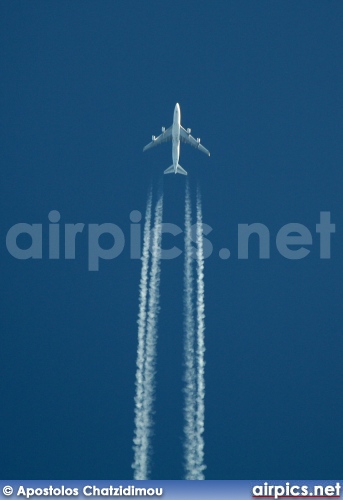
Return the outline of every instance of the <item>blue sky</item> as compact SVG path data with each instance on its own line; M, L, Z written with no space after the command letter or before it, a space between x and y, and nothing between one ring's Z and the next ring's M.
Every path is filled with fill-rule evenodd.
M341 473L342 447L342 247L342 47L342 3L321 0L184 2L92 1L0 1L2 143L1 300L1 468L4 478L131 478L134 384L140 263L129 256L130 211L144 211L149 184L156 184L161 172L171 164L170 144L142 154L142 148L160 128L171 124L175 103L180 102L183 124L211 150L210 158L183 144L179 163L188 171L193 192L198 181L202 191L204 221L214 229L209 237L215 250L206 261L206 446L207 479L298 478L331 478ZM162 262L156 413L152 478L182 479L182 273L183 259ZM75 260L48 260L48 212L59 210L62 224L113 222L122 228L126 239L124 251L117 259L101 262L99 272L87 271L87 231L78 236ZM16 260L6 251L6 231L19 222L43 224L43 260ZM279 228L293 221L308 226L314 238L310 254L302 260L287 260L276 251L275 238ZM237 225L258 222L265 224L271 233L271 259L259 260L256 240L251 241L249 260L237 260ZM164 179L165 221L183 224L184 177L170 175ZM321 211L329 211L337 232L332 237L332 259L319 259L319 238L314 231ZM230 247L232 258L223 261L217 256L221 247ZM182 246L181 234L174 242Z

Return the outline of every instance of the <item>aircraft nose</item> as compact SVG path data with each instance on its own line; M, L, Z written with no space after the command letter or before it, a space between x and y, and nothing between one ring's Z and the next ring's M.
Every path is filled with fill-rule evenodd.
M179 110L180 108L179 103L176 103L175 108L175 110Z

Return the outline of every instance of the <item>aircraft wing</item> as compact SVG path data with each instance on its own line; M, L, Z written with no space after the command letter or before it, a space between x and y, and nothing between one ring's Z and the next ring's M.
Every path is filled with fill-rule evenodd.
M153 135L153 140L143 148L143 151L145 151L150 148L158 145L164 142L170 141L172 138L172 126L169 127L169 128L165 130L162 134L155 138Z
M185 129L181 126L180 129L180 139L184 142L189 144L194 147L198 149L209 156L210 156L210 152L203 146L200 143L200 139L196 139Z

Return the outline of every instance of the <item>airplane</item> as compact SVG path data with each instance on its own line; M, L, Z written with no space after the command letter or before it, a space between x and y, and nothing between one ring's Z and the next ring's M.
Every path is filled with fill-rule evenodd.
M173 164L164 171L164 174L168 174L172 173L177 174L187 175L187 172L179 165L180 149L180 141L187 143L198 149L209 156L210 156L210 152L205 147L200 144L200 138L196 139L191 136L191 128L186 129L181 126L181 112L179 103L176 103L174 110L173 124L168 129L162 128L162 134L157 137L152 136L152 141L143 148L144 151L165 142L172 140L172 154Z

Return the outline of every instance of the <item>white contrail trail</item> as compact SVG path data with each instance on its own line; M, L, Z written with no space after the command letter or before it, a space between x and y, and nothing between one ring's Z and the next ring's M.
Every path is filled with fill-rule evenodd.
M142 460L142 444L143 436L145 432L143 422L144 380L144 364L146 345L146 326L147 312L148 290L148 280L150 236L151 224L152 200L152 189L148 195L143 236L142 263L140 285L138 322L138 342L136 367L136 385L135 408L135 424L134 447L134 462L132 466L135 472L134 475L139 474Z
M205 366L204 356L205 352L204 334L205 330L204 275L204 261L201 196L198 188L196 204L196 240L197 284L196 307L197 330L195 336L193 273L193 266L191 224L191 203L189 186L187 183L185 201L185 253L184 276L185 380L185 457L186 479L204 479L204 426L205 408L204 404L205 390L204 370ZM154 226L151 245L152 260L149 278L149 247L151 238L152 196L151 190L148 196L144 230L138 318L138 339L135 408L134 464L134 479L148 479L150 464L151 438L153 423L153 408L155 388L155 377L157 330L157 322L159 310L159 296L163 203L163 191L160 187L154 215Z
M198 186L197 193L197 200L196 204L197 220L196 232L197 250L196 254L197 256L197 346L196 350L197 362L197 404L196 427L196 439L197 443L196 464L199 476L198 479L204 479L204 474L203 472L206 467L204 463L204 440L203 436L204 430L205 408L205 380L204 376L205 370L205 362L204 358L205 352L205 308L204 285L204 260L203 239L202 216L202 207L200 190Z
M185 232L184 243L185 249L184 272L184 328L185 332L184 345L185 379L185 406L184 410L185 420L184 430L185 434L185 479L190 480L195 479L199 479L196 464L196 453L197 449L196 436L196 378L195 355L195 336L194 313L193 302L194 298L193 281L193 269L191 223L191 204L189 186L187 181L185 196Z
M134 479L148 479L152 430L153 420L153 406L155 387L155 374L156 354L157 332L157 321L159 310L159 295L160 273L161 249L162 225L163 203L163 193L162 186L159 190L158 198L155 209L155 215L152 245L152 258L150 274L148 309L146 328L146 334L145 355L143 375L143 402L141 417L142 430L140 443L139 464L135 470Z

